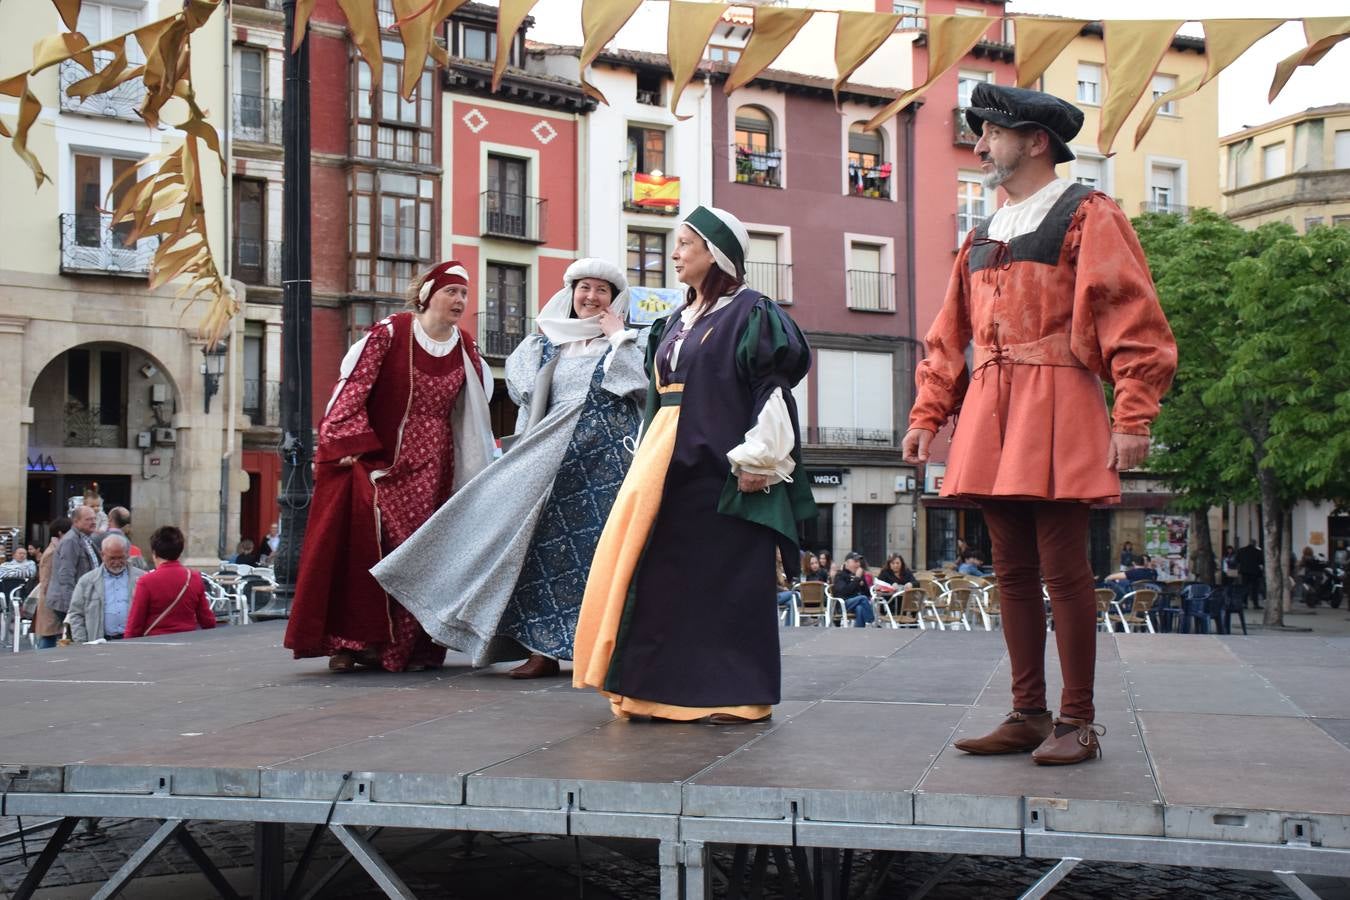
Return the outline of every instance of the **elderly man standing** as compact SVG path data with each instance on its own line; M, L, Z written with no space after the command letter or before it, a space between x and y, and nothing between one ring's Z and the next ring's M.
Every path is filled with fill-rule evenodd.
M1119 472L1140 464L1148 454L1150 427L1177 365L1176 345L1157 298L1143 252L1127 217L1109 196L1056 176L1055 165L1075 159L1068 145L1082 127L1083 112L1060 98L1036 91L980 83L974 90L966 121L980 137L976 145L987 189L1004 188L1009 201L968 235L957 257L943 308L926 338L926 357L916 375L918 389L902 451L910 464L928 460L930 439L959 410L941 494L964 497L980 504L991 539L1012 674L1012 710L994 732L957 741L955 747L971 754L1031 753L1035 764L1065 766L1101 755L1093 699L1096 639L1094 582L1085 547L1092 504L1120 502ZM1050 596L1063 681L1058 718L1047 709L1044 657L1046 634L1042 579ZM1113 407L1109 419L1101 382L1114 384ZM965 350L974 341L973 370L967 368Z
M75 641L120 640L124 635L136 583L144 572L129 564L130 541L121 534L109 532L102 542L102 564L80 578L75 587L66 620Z
M48 610L63 617L68 612L76 584L82 576L98 567L100 563L97 550L91 538L96 528L97 521L95 511L88 506L78 506L71 517L71 529L62 539L56 550L51 583L47 586L44 596L44 602ZM57 636L44 636L39 639L38 650L56 647Z

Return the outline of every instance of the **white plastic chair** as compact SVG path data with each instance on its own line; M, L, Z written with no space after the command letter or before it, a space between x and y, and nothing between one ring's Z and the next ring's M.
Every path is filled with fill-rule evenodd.
M885 582L874 582L870 597L874 610L875 618L878 623L886 622L891 629L900 628L892 610L892 599L900 593L899 591L890 591L879 589L879 585Z

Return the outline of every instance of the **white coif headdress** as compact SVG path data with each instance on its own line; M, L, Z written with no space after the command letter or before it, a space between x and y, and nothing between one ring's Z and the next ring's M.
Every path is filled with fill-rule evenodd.
M538 328L550 342L558 346L575 341L586 341L601 336L603 332L596 318L573 318L573 287L579 281L586 278L598 278L609 282L618 292L611 304L611 310L622 319L626 318L629 299L627 279L622 269L607 261L595 258L583 258L572 263L565 272L564 285L541 310L538 317Z

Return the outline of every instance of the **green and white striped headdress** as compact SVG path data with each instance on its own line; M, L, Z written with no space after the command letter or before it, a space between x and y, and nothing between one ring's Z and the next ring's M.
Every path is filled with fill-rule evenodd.
M740 280L745 276L745 260L749 247L749 235L743 224L732 214L716 207L698 206L683 222L704 239L720 270Z

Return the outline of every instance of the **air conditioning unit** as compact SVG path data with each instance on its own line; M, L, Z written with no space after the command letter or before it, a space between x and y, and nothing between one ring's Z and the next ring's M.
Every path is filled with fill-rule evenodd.
M154 442L158 445L172 445L176 443L176 431L172 428L155 428L153 432L154 436Z

